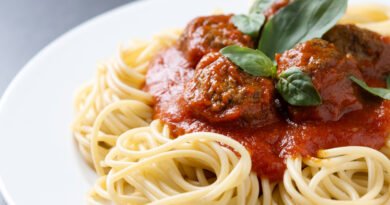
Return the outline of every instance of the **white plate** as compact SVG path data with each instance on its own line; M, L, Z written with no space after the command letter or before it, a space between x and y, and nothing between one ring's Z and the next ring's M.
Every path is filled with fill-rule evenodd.
M91 181L95 176L80 159L75 149L70 131L70 125L73 116L72 109L72 101L74 90L84 82L92 78L97 62L114 54L119 43L135 37L148 38L155 33L168 28L182 27L193 17L212 13L215 9L220 8L227 12L244 12L248 7L248 0L148 0L130 4L102 15L87 22L64 35L52 43L32 59L15 78L5 93L0 104L0 172L3 182L0 187L10 204L25 205L66 205L85 204L85 195L91 185Z

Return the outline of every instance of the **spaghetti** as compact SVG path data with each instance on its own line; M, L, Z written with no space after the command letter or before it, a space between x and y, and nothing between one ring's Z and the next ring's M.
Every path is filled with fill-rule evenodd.
M360 27L368 29L374 31L383 35L390 35L390 10L388 6L384 5L379 5L376 4L372 5L359 5L351 7L347 10L346 15L341 19L340 23L345 24L355 24Z
M96 163L97 159L102 159L107 153L110 148L115 145L116 139L118 135L132 128L143 126L147 126L151 121L152 115L152 109L150 106L152 102L152 96L140 89L145 79L145 74L150 60L154 54L162 48L171 44L179 36L179 31L172 31L156 37L150 42L138 41L129 42L129 46L120 48L119 55L107 63L99 66L94 80L86 84L77 91L74 103L75 111L77 115L73 123L73 133L78 143L79 148L82 154L87 161L95 166L99 173L103 174L103 172ZM93 155L91 155L91 133L93 124L102 110L111 103L126 100L132 100L132 106L117 110L105 119L100 131L95 140L99 143L99 147ZM94 155L95 160L91 159Z
M184 135L175 139L171 139L168 127L162 125L158 120L152 122L150 126L130 130L121 135L118 139L117 144L109 153L103 163L106 167L110 167L110 171L98 183L97 189L92 191L90 200L94 201L97 196L106 200L112 200L117 204L193 204L197 202L204 202L208 204L257 204L257 198L259 191L257 177L250 173L251 162L249 154L243 146L237 142L224 136L212 133L195 133ZM228 147L220 146L221 142Z

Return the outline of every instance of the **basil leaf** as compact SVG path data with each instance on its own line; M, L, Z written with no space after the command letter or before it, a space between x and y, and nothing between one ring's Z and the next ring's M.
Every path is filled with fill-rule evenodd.
M347 7L347 0L296 0L291 3L282 9L272 18L267 22L263 30L262 36L257 47L272 59L274 59L276 53L280 53L291 48L297 44L311 39L320 37L337 23L339 19L343 16Z
M272 61L263 53L261 51L239 46L234 45L232 46L228 46L220 50L220 53L226 57L246 72L252 75L257 76L270 77L275 76L276 72L275 66L274 66Z
M282 72L279 76L279 80L277 83L276 88L283 98L287 102L292 105L299 106L311 106L320 105L322 102L321 98L319 94L315 88L310 77L306 74L296 67L292 67Z
M249 35L253 38L257 38L259 34L261 26L263 25L265 20L265 16L263 14L259 14L253 13L255 14L245 15L237 15L233 16L231 20L232 20L233 24L243 33Z
M258 13L260 14L267 10L267 9L271 7L271 6L274 2L274 0L255 0L252 6L251 7L249 12L252 13Z
M374 95L382 98L388 100L390 100L390 89L380 88L376 88L370 87L363 81L353 76L350 76L350 79L357 84L362 88L368 92ZM388 78L387 79L388 81Z
M386 79L387 89L390 89L390 75L389 76L388 75Z

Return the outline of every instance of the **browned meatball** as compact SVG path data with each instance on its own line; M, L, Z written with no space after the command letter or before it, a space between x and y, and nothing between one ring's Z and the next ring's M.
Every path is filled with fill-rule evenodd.
M274 86L272 80L260 77L255 77L246 73L240 69L225 57L218 53L214 52L203 57L196 68L194 78L185 85L184 98L187 103L189 108L193 114L206 120L213 123L220 122L226 122L238 120L252 124L260 124L264 125L275 122L277 118L274 106Z
M232 15L216 15L212 16L199 17L193 20L188 24L181 37L179 41L179 49L184 53L186 58L194 68L201 58L206 54L210 52L216 52L225 47L229 45L238 45L242 46L253 47L253 42L250 36L244 34L236 28L230 20Z
M334 43L337 48L342 52L346 54L350 54L354 56L356 60L358 60L360 69L365 79L369 84L374 80L381 80L384 85L384 80L390 72L390 43L385 41L381 35L371 31L364 29L358 27L354 25L338 25L325 34L323 38L328 41Z
M291 67L296 66L311 77L314 86L318 91L322 99L323 104L313 107L303 107L289 106L289 116L295 121L313 120L328 121L336 121L341 118L344 114L355 110L362 109L362 104L359 97L359 88L348 78L351 74L361 79L361 74L353 57L344 55L338 51L334 45L324 40L318 39L314 39L298 45L294 48L276 56L276 60L278 64L278 71L279 73Z

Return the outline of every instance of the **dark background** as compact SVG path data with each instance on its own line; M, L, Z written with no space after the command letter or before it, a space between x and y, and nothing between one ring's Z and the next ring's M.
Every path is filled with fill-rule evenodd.
M83 22L106 11L124 4L135 1L133 0L0 0L0 97L12 79L18 72L32 57L44 47L56 38L65 32ZM0 193L0 205L5 205L5 204Z

